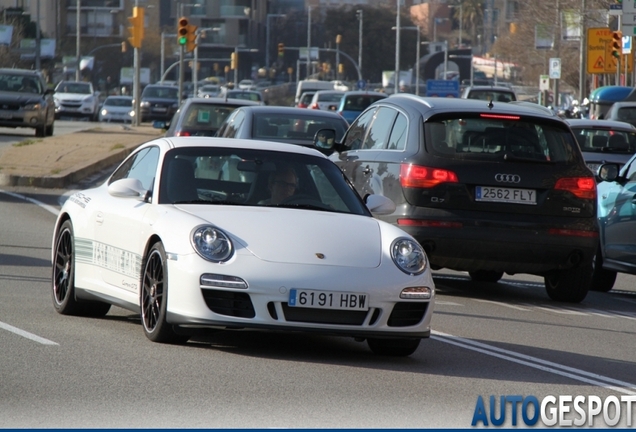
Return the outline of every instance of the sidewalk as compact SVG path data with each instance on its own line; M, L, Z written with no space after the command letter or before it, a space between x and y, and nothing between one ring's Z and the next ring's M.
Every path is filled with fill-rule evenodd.
M152 126L139 126L135 127L111 124L96 124L91 129L66 135L26 140L0 150L0 186L27 186L45 188L63 188L105 168L120 162L139 145L162 135L162 130L152 128Z

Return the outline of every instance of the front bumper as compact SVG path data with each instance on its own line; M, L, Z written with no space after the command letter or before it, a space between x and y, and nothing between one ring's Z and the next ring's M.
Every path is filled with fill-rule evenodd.
M405 337L424 338L430 336L430 326L434 305L434 283L429 269L421 276L410 276L402 273L390 262L373 269L354 269L346 267L268 263L264 272L263 262L253 256L243 255L232 264L201 264L201 259L195 255L181 255L169 261L168 322L183 328L255 328L313 332L361 337ZM368 294L369 309L365 311L318 309L291 307L287 304L290 288L298 288L325 291L342 291ZM200 285L200 276L205 273L214 273L241 277L248 285L247 289L205 286ZM402 289L410 286L428 286L432 291L431 298L427 300L400 299L399 294Z
M5 127L23 127L36 128L45 126L46 120L44 111L32 110L27 111L20 109L15 110L0 110L0 126Z

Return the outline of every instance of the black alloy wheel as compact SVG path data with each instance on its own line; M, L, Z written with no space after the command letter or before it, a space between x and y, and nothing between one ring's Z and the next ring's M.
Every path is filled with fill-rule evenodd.
M167 322L166 318L167 312L168 286L167 261L165 250L161 242L157 242L151 248L146 258L143 266L140 299L142 324L146 337L152 341L162 343L185 343L189 338L189 336L176 333L173 326Z

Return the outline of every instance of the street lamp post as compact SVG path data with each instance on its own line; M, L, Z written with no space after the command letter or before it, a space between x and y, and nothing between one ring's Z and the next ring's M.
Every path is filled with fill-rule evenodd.
M398 93L399 85L398 81L399 81L400 70L399 66L400 58L400 8L401 0L396 0L397 9L396 14L396 27L395 25L396 33L395 63L394 84L394 93Z
M307 41L307 78L309 78L311 74L310 72L311 62L311 13L312 7L308 5L308 20Z
M81 23L80 15L81 13L81 0L77 0L76 5L76 73L75 80L80 82L80 55Z
M40 17L40 0L37 0L36 5L36 33L35 56L35 67L37 71L41 69L41 40Z
M420 52L421 38L420 25L416 26L404 26L400 28L403 30L413 30L417 31L416 59L416 62L415 66L416 70L415 87L415 95L419 95L420 68ZM396 30L396 26L391 29Z
M195 35L196 35L195 42L194 54L192 75L193 77L193 95L196 97L198 90L198 73L199 65L198 52L198 48L200 41L201 36L205 37L205 31L218 31L221 29L218 27L209 27L207 28L201 28L196 30Z
M363 33L363 10L362 9L358 10L357 10L356 14L358 18L359 22L359 40L358 61L358 68L361 72L362 68L362 45L363 37L362 39Z
M270 28L271 24L270 23L270 18L285 17L287 16L284 14L267 14L266 25L267 23L266 30L266 53L265 65L268 70L270 66Z
M336 79L340 79L340 49L340 45L342 37L339 33L336 38Z

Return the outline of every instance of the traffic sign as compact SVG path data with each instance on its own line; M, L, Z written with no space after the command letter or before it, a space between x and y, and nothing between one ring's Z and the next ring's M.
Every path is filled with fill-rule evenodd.
M459 81L455 80L433 80L429 79L426 83L427 89L426 96L431 97L459 97Z
M617 68L617 61L611 56L612 32L609 28L589 28L587 35L587 72L591 74L598 74L615 73ZM631 51L627 56L623 55L623 59L621 62L621 70L624 64L623 60L626 58L627 69L630 73L633 67L634 59L634 55Z
M357 88L361 90L365 89L367 85L366 80L360 79L362 80L357 81Z
M542 91L549 90L550 88L550 80L549 75L540 75L540 90Z
M631 53L632 45L632 36L623 36L622 39L622 52L623 54L627 54Z
M550 79L560 79L561 77L561 59L559 58L550 58L549 63L549 75Z

